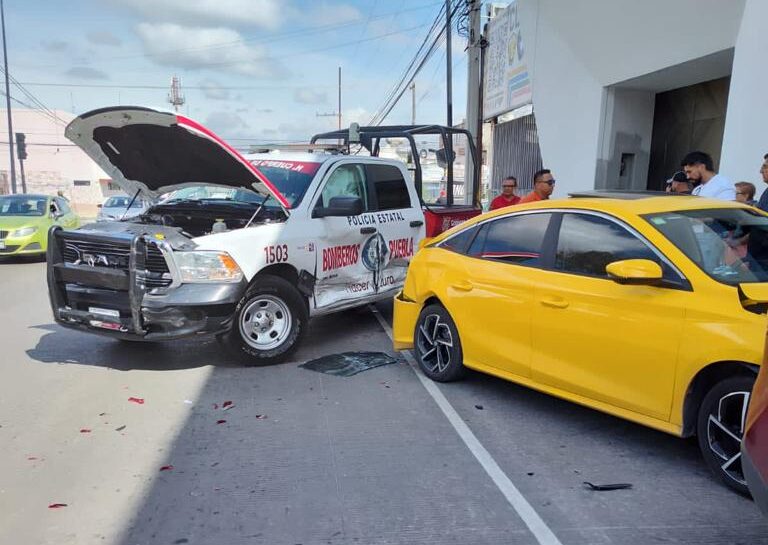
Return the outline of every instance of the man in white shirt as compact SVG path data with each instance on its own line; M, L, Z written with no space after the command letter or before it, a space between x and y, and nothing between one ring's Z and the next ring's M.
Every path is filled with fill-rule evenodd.
M725 177L714 172L713 162L711 156L705 152L695 151L687 154L681 162L681 166L689 181L700 184L693 189L692 194L704 197L732 201L736 200L735 187L732 181Z

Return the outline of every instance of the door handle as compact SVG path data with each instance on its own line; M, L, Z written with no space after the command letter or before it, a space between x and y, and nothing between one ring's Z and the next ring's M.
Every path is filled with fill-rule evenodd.
M458 291L468 292L472 290L474 286L473 285L472 283L468 281L463 281L465 282L460 282L456 283L451 286L452 287Z
M540 303L544 306L563 309L569 307L569 302L564 299L560 298L556 298L552 297L553 298L545 298L540 300Z
M419 220L415 220L410 222L410 227L419 227L423 225L423 221Z
M376 228L374 227L363 227L360 229L360 233L363 234L373 234L376 232Z

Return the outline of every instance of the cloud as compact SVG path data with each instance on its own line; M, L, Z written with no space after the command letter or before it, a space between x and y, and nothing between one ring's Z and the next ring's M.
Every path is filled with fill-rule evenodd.
M250 127L246 121L240 116L234 113L225 111L215 111L208 115L205 121L204 125L219 135L225 138L235 138L246 134Z
M294 91L294 100L299 103L304 104L309 104L314 105L327 103L328 99L326 92L316 91L310 88L299 88Z
M283 20L285 11L282 0L110 0L112 4L132 9L151 20L176 23L195 26L205 25L209 26L224 25L239 27L247 26L268 29L277 29Z
M108 31L96 31L90 32L86 35L87 40L92 43L98 45L102 45L113 46L118 47L122 45L122 41L116 36L112 33Z
M145 51L157 64L191 70L208 69L225 72L231 72L254 77L285 77L285 72L266 55L266 49L262 46L248 46L242 43L242 37L237 31L226 28L214 28L186 27L169 23L142 23L137 26L137 32L143 44Z
M338 24L360 20L364 20L362 13L356 7L346 4L336 4L323 1L319 2L314 2L312 8L300 11L293 9L292 18L300 19L303 21L309 21L312 26L320 26Z
M59 52L67 50L69 48L69 44L67 42L56 40L52 41L42 41L41 45L46 51L53 52Z
M200 82L199 86L201 87L204 94L207 99L216 100L228 100L230 97L230 93L228 89L222 88L220 84L213 80L209 79Z
M110 78L106 73L89 67L77 66L71 68L64 73L64 75L73 78L95 80L106 80Z

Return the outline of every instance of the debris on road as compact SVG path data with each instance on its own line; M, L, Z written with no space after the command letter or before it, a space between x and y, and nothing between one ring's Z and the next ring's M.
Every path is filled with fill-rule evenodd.
M228 410L234 407L234 405L232 401L224 401L224 403L222 405L222 409L224 410Z
M65 503L51 503L53 504L49 504L48 508L51 509L57 509L61 508L66 507L69 505Z
M191 404L189 405L193 404L192 400L186 399L182 402L185 404Z
M223 424L227 422L226 420L222 419L218 420L217 420L216 424Z
M585 481L583 484L587 485L591 490L598 491L607 491L625 489L631 489L633 485L629 483L619 483L598 485Z
M174 469L174 466L172 465L164 465L166 466L162 466L159 471L169 471Z
M484 407L481 405L476 404L475 407L478 410L484 410Z
M381 366L394 364L398 361L388 354L381 352L347 352L320 357L298 366L302 368L336 376L347 377Z
M144 404L144 400L143 398L129 397L128 400L130 402L138 404Z
M125 425L123 425L119 427L114 430L118 432L125 430L127 426Z
M268 418L267 415L262 414L258 414L254 416L256 417L254 418L259 419L266 419Z
M92 430L91 429L83 428L79 430L81 434L82 433L91 433Z

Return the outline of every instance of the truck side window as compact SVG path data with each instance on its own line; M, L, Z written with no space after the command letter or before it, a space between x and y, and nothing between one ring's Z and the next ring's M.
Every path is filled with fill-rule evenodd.
M377 205L377 210L387 210L409 208L411 207L411 200L405 180L399 168L391 165L372 165L370 164L366 166L369 178L373 183Z
M351 197L360 197L363 202L364 210L368 210L365 172L362 165L354 164L340 166L333 171L329 177L322 191L318 206L325 207L329 206L331 198L340 196Z

